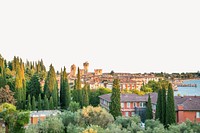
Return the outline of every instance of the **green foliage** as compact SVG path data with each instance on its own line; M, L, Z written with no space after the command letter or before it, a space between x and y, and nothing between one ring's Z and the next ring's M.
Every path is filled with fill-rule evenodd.
M118 116L115 121L115 124L123 126L121 127L124 128L128 128L128 126L129 126L133 123L139 124L141 121L139 116L135 115L131 116L133 117Z
M52 64L51 63L49 71L47 75L47 77L45 81L44 92L48 99L49 97L50 99L51 94L52 96L53 90L55 94L57 92L56 88L57 90L57 83L55 70ZM55 107L58 107L56 106L57 102L58 101L54 101ZM53 100L56 100L56 97L53 96Z
M152 105L151 100L150 94L148 97L147 107L146 112L146 119L153 119Z
M154 120L150 119L152 120L146 120L145 123L145 130L146 128L145 133L164 133L165 131L164 127L158 120Z
M161 123L165 124L163 125L166 126L166 88L164 87L162 87L162 109L161 107L162 111L162 117L161 118L163 119L160 119Z
M99 105L100 103L99 95L100 96L101 95L108 94L112 92L110 89L106 88L100 88L98 89L94 89L90 90L89 96L89 100L90 104L91 105L95 107Z
M110 112L113 116L115 119L117 116L121 116L122 115L121 112L120 96L120 90L119 79L114 79L113 83L113 87L112 91L111 100L110 107L109 105Z
M77 80L74 80L74 87L72 93L72 97L73 101L78 102L78 97L77 84Z
M42 103L41 94L39 94L38 101L38 110L42 110Z
M83 100L82 102L83 98L82 93L81 82L80 71L78 66L77 82L76 86L77 88L76 87L77 93L77 99L78 97L77 101L80 105L82 108L83 104Z
M11 115L9 119L11 120L9 126L10 127L10 131L14 133L24 133L25 129L24 130L24 125L29 123L29 121L30 113L28 112L15 112L15 114L13 115Z
M31 98L29 94L28 97L27 109L31 111L32 110L31 107L32 109L31 104Z
M39 80L39 76L36 74L34 74L31 78L29 83L28 84L27 90L27 94L30 94L32 98L34 95L37 100L38 98L38 97L41 92L41 88Z
M110 114L104 109L100 107L96 107L88 106L86 109L85 106L82 110L78 110L77 115L77 121L80 126L84 126L97 125L103 128L107 127L107 125L112 123L114 120L113 116Z
M58 94L57 83L56 86L54 90L53 91L52 95L54 107L57 108L58 104Z
M175 124L176 122L176 115L174 101L174 92L172 88L172 84L170 83L168 88L167 103L166 107L167 106L166 108L167 110L166 113L167 111L166 118L166 125Z
M143 133L143 130L141 126L139 126L141 125L134 122L133 122L128 126L127 130L129 131L127 133L131 132L132 133Z
M44 101L44 108L43 106L44 110L49 110L49 102L47 96L45 94Z
M156 106L156 111L155 118L161 120L162 116L162 91L160 88L158 91L157 103Z
M105 129L105 133L127 133L128 132L127 129L123 128L119 125L113 124L109 124L106 130ZM104 133L104 132L103 131L103 133Z
M82 105L83 103L83 107L87 107L89 105L89 101L88 90L88 85L86 84L83 89L82 92L83 98L82 102L83 101Z
M65 111L60 114L60 118L61 118L63 123L66 128L70 123L75 125L76 123L76 113L69 111Z
M188 120L184 123L182 123L178 125L173 124L168 127L168 131L165 133L173 133L171 132L176 133L199 133L200 131L200 123L194 122L192 122Z
M35 95L34 97L33 95L32 100L32 111L35 111L36 109L36 108Z
M133 93L141 96L145 95L145 92L140 90L134 89L132 91Z
M51 97L50 96L50 101L49 108L50 110L54 110L53 98Z
M67 133L82 133L83 130L84 132L84 128L76 125L74 125L70 123L67 128Z
M29 127L25 129L25 133L38 133L39 131L39 127L40 126L31 124L27 126Z
M73 101L71 102L70 103L68 110L72 112L75 112L80 109L80 104L76 102Z
M6 83L6 79L2 76L0 76L0 88L3 87L5 87Z
M25 132L26 133L31 133L31 130L34 133L40 133L38 132L43 133L64 133L64 126L62 122L62 118L61 120L60 118L55 116L52 116L47 118L42 122L41 122L38 124L34 126L33 125L28 127Z
M62 109L66 109L68 108L71 101L71 94L69 85L67 77L66 69L64 66L64 71L62 72L61 70L61 82L60 97L60 104Z
M0 115L3 119L5 122L7 129L8 127L9 132L16 133L20 133L24 131L24 125L28 123L29 121L29 117L30 113L28 112L19 112L17 111L15 106L11 104L5 103L0 106Z

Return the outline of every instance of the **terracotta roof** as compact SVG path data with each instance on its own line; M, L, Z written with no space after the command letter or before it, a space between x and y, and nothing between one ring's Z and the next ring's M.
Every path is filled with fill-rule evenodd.
M121 102L147 102L148 100L148 94L143 96L140 96L136 94L121 94ZM152 93L150 94L152 102L152 103L156 104L157 98L157 93ZM112 100L110 100L111 94L107 94L99 96L100 98L104 99L109 102Z
M182 105L183 106L183 110L200 110L200 96L175 96L175 100L176 110L178 105Z

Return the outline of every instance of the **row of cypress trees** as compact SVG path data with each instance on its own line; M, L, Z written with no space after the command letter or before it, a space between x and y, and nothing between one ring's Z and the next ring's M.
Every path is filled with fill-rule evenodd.
M175 109L174 98L174 94L172 86L172 84L165 81L161 84L159 91L158 90L158 95L156 109L156 114L155 118L160 120L161 124L162 122L164 126L167 127L168 125L176 123L176 116Z

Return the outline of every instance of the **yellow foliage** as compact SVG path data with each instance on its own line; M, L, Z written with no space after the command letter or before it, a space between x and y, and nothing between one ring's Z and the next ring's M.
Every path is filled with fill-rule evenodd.
M91 128L85 130L81 133L97 133L97 131Z

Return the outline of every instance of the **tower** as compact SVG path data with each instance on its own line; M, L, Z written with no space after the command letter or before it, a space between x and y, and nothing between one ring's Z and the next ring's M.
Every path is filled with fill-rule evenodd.
M71 69L70 76L75 77L76 75L76 65L74 63L72 66L71 64Z
M89 63L88 62L84 62L86 63L83 63L84 70L84 74L87 74L88 72Z

